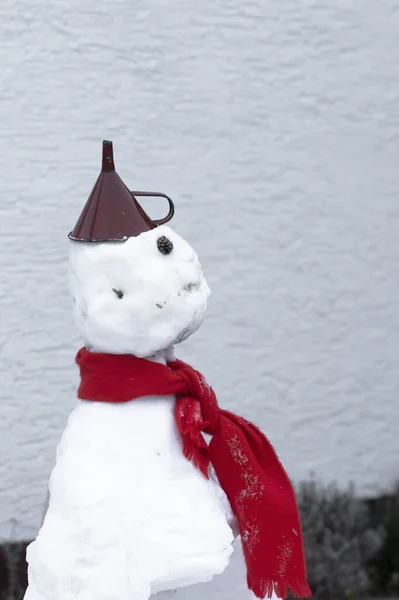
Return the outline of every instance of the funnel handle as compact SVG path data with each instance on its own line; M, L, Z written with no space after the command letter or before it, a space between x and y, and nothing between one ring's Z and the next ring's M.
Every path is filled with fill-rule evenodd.
M153 223L158 226L166 223L170 221L174 215L175 210L173 200L165 194L157 192L131 191L132 196L158 197L162 197L167 199L169 204L169 211L166 217L157 220L153 220Z

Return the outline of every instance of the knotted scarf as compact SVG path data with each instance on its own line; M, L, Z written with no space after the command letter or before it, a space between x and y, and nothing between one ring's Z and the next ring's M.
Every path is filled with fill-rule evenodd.
M238 523L247 569L247 585L258 598L271 597L273 591L281 598L286 598L289 588L295 596L306 597L312 594L307 582L301 528L294 490L272 446L259 429L243 418L219 408L214 392L206 380L200 373L181 361L176 360L165 365L128 355L114 355L88 352L84 347L77 354L76 361L80 369L81 381L78 393L79 399L114 403L127 402L141 397L157 395L176 395L175 419L182 438L184 455L207 477L211 462L221 485L229 500ZM212 438L208 446L202 433L210 434Z

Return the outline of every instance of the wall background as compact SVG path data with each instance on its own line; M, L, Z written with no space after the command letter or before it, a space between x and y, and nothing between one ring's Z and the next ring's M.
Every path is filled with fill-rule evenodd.
M0 179L0 539L34 537L39 525L57 443L75 400L77 377L73 359L80 342L74 333L66 275L67 234L74 224L98 174L102 139L114 139L117 171L132 188L165 191L178 205L173 227L197 249L214 293L205 327L178 352L202 370L217 390L221 404L256 421L270 437L294 481L314 475L326 481L355 482L361 494L373 495L388 488L398 475L399 305L399 168L399 9L395 0L376 2L290 0L275 2L225 0L197 3L187 0L98 3L94 0L45 3L38 0L3 0L0 11ZM206 588L223 600L225 578ZM158 218L165 210L154 203L151 214ZM233 568L228 578L244 577Z

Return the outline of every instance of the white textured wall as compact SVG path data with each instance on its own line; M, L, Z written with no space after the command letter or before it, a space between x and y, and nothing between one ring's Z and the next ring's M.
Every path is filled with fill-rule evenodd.
M180 351L212 380L222 404L258 422L272 440L295 481L314 471L318 476L344 484L353 479L365 495L388 487L399 474L398 454L399 258L399 12L396 0L248 1L143 0L106 2L73 0L50 3L39 0L2 0L0 20L0 162L1 166L0 205L0 538L34 536L38 525L57 442L74 401L77 380L73 361L78 342L73 329L66 277L66 235L74 224L98 174L102 139L114 139L118 172L132 188L166 191L178 205L174 227L197 248L214 293L206 326Z

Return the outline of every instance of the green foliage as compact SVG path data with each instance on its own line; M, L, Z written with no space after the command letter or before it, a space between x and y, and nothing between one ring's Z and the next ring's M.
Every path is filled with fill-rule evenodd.
M356 497L352 487L346 490L340 490L334 485L323 486L313 481L300 484L297 491L297 498L302 524L309 581L315 600L353 600L364 597L373 590L367 566L376 555L382 546L383 539L379 531L372 527L369 512L366 504Z
M27 583L27 567L25 558L27 543L23 542L16 542L14 543L6 543L0 546L0 600L22 600L24 595Z
M375 557L370 561L370 571L375 590L386 595L399 594L399 481L393 491L392 495L378 499L372 503L371 507L374 523L382 530L383 542L379 551Z

